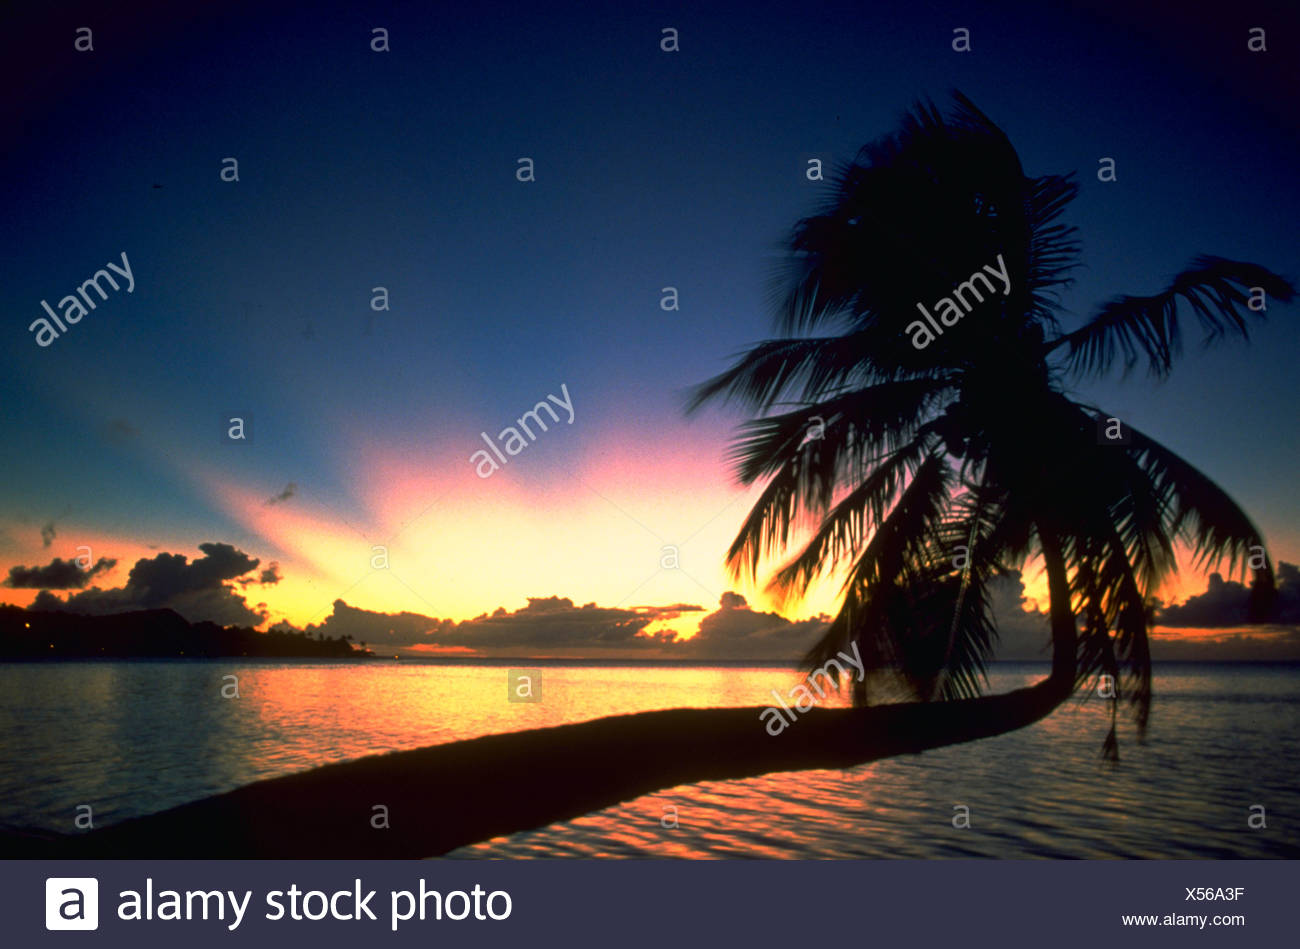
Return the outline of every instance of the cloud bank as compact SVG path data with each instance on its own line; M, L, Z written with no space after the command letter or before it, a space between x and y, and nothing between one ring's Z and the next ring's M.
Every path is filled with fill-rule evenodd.
M356 608L339 599L334 602L332 615L319 625L309 625L305 631L330 636L352 636L354 641L393 646L458 651L472 650L486 655L525 652L532 654L575 655L588 650L607 655L613 650L634 653L671 642L674 635L668 632L651 633L646 631L653 623L699 607L677 605L663 608L602 608L591 602L579 608L570 598L555 596L529 599L527 606L510 613L503 608L462 622L405 612L390 614Z
M713 612L689 603L662 607L609 608L590 603L579 607L567 596L531 597L523 608L508 612L504 607L462 622L407 612L389 614L357 608L340 599L334 602L332 614L321 624L307 626L307 633L329 636L352 636L355 642L426 652L502 657L533 656L751 661L794 661L802 657L824 631L831 618L826 615L794 621L775 612L754 611L741 593L725 592ZM994 582L994 603L1007 648L1000 658L1043 659L1050 637L1047 615L1025 607L1024 588L1018 572ZM695 611L702 614L692 636L686 637L655 625Z
M82 589L95 575L111 569L117 564L117 559L101 558L88 569L83 570L76 561L56 558L48 565L28 567L18 565L11 568L3 585L17 589Z
M1243 583L1224 579L1218 572L1209 576L1207 592L1190 597L1182 604L1169 606L1157 612L1157 625L1171 628L1188 627L1211 628L1248 626L1248 607L1250 596L1250 587ZM1284 561L1279 563L1275 576L1277 595L1276 610L1271 622L1285 625L1300 624L1300 567Z
M187 556L162 552L152 559L140 559L133 566L124 587L108 589L92 588L63 600L48 591L55 585L47 585L29 608L36 610L56 610L94 615L103 615L142 609L171 608L190 622L209 621L224 625L260 625L268 617L261 603L256 610L249 606L244 596L230 584L257 569L261 562L226 543L203 543L198 546L204 556L189 562Z
M555 595L528 598L526 606L512 611L503 607L462 622L410 612L388 613L359 608L337 598L330 616L304 631L328 637L349 637L356 643L425 653L492 657L621 658L752 661L792 661L801 658L824 631L830 616L793 620L776 613L754 610L740 593L726 592L712 612L698 605L603 607ZM209 621L225 625L261 626L269 618L265 603L249 604L245 592L251 586L271 586L283 580L278 563L266 565L230 544L212 542L198 545L204 555L192 561L182 554L163 553L136 561L123 587L84 589L95 576L113 568L118 561L104 557L87 569L58 558L45 565L10 567L5 587L41 590L29 609L104 615L141 609L171 608L191 622ZM1272 624L1251 626L1246 620L1250 591L1246 585L1211 574L1206 591L1160 610L1152 639L1154 659L1223 660L1283 660L1300 658L1300 567L1283 561L1277 571L1278 608ZM1050 660L1050 619L1026 598L1022 574L1012 571L992 579L988 588L999 636L995 659L1018 661ZM664 624L694 613L701 614L692 630L678 621L672 629ZM80 591L61 599L52 590Z

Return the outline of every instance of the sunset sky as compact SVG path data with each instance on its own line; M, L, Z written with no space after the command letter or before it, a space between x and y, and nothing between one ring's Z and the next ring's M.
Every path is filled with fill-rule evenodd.
M1170 15L1106 23L1081 7L1049 14L1029 5L907 4L905 9L756 3L733 7L529 8L313 5L309 14L235 3L210 13L42 11L32 23L3 119L20 134L0 159L4 247L0 512L0 573L79 555L115 560L92 585L120 589L136 561L166 553L204 559L198 545L229 545L277 572L236 589L267 623L322 624L341 599L352 608L459 620L566 599L609 611L646 608L644 629L692 633L737 593L757 612L774 608L760 589L727 577L722 558L757 492L736 487L724 456L741 416L714 409L686 420L683 395L773 330L764 287L782 237L823 195L804 174L809 158L845 163L922 95L945 107L957 86L1006 129L1030 175L1078 171L1081 193L1067 217L1082 230L1083 264L1065 301L1067 327L1116 294L1152 294L1202 252L1255 262L1297 279L1296 114L1284 111L1280 82L1295 80L1295 22L1234 4L1203 25ZM1295 305L1272 304L1258 333L1202 354L1194 336L1169 382L1111 378L1076 392L1161 440L1228 490L1264 529L1275 562L1300 563ZM124 252L134 279L44 348L28 325ZM472 460L490 438L553 394L559 420L486 479ZM830 584L784 615L796 622L835 608ZM1165 602L1206 592L1208 576L1184 570ZM229 415L252 418L249 444L223 439ZM1247 53L1248 27L1269 29L1268 53ZM31 604L37 589L4 588L0 602ZM972 53L952 51L955 27L971 29ZM93 29L93 52L73 49L78 27ZM1097 180L1102 156L1115 158L1117 181ZM1045 586L1031 568L1025 588L1045 605ZM388 30L390 52L371 51L374 27ZM679 52L661 50L664 27L679 31ZM225 157L238 159L238 182L220 179ZM516 179L523 157L533 159L535 181ZM679 309L661 308L666 287L675 288ZM390 309L370 308L380 286ZM207 582L260 579L257 571Z

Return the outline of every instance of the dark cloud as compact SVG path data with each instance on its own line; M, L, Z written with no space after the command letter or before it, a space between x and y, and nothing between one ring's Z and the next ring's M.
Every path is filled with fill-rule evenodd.
M662 618L673 618L683 613L692 612L704 612L705 608L697 604L689 604L679 603L667 606L657 607L643 606L635 608L639 610L650 609L656 611Z
M693 612L704 612L699 605L675 604L665 607L608 608L589 603L581 607L565 596L531 597L525 607L511 612L503 607L462 622L407 612L392 614L363 610L336 599L332 615L319 625L307 626L308 633L329 636L352 636L354 641L377 645L469 650L484 656L556 655L568 656L797 661L824 631L830 618L826 616L794 621L773 612L754 611L741 593L727 592L721 596L718 608L700 618L695 636L685 640L655 624ZM994 581L994 608L1012 646L1004 658L1043 659L1050 637L1046 614L1024 609L1024 589L1018 572Z
M701 618L696 636L675 646L674 652L685 658L702 659L772 660L801 658L824 631L831 618L825 616L799 621L792 621L777 614L751 610L744 596L733 592L726 592L721 595L718 610Z
M28 610L39 612L55 612L66 611L67 603L48 590L40 590Z
M1157 613L1157 624L1163 627L1221 627L1245 624L1248 617L1249 587L1235 581L1225 581L1217 571L1209 576L1207 592L1189 597L1183 604L1166 607Z
M462 622L409 612L385 613L358 608L336 599L330 616L305 631L380 646L495 656L528 656L758 660L797 661L818 638L830 620L825 616L795 621L774 612L754 611L740 593L723 593L717 609L699 618L696 635L684 640L656 624L704 609L697 605L602 607L556 595L529 598L526 606L510 612L504 606ZM183 555L165 554L137 562L124 589L83 591L64 601L43 590L31 609L66 609L97 613L167 606L189 619L255 625L266 618L265 604L251 608L235 587L280 582L277 563L258 571L259 561L227 544L202 544L203 557L189 564ZM1022 574L1013 570L991 580L988 589L999 634L997 660L1050 660L1050 620L1026 599ZM1246 658L1285 658L1289 651L1300 655L1300 631L1280 625L1194 641L1178 637L1154 637L1153 653L1157 660L1175 658L1226 660ZM1244 608L1249 590L1213 576L1207 593L1166 611L1166 615L1202 622L1213 615L1236 616ZM1284 617L1296 611L1300 572L1295 565L1282 563L1276 575Z
M308 625L305 632L334 637L351 637L357 642L403 646L429 642L431 633L454 627L454 622L408 612L388 614L352 607L340 598L333 602L333 612L323 623Z
M40 532L44 548L49 548L55 538L56 534L55 523L51 520L41 527Z
M273 562L254 576L242 576L235 582L242 590L250 585L275 585L283 579L278 562Z
M152 559L137 561L129 576L128 584L141 590L146 600L153 601L152 605L181 594L213 589L225 581L237 578L258 567L261 562L226 543L205 543L198 546L205 556L188 563L185 555L161 553Z
M39 596L30 608L100 615L142 609L171 608L191 622L209 621L224 625L258 625L266 619L265 609L251 609L244 597L228 584L256 569L261 562L226 543L206 543L198 545L204 556L190 563L185 555L162 553L151 559L139 559L132 568L124 587L105 590L95 587L62 600L52 596Z
M488 654L542 653L576 655L589 651L608 655L611 650L643 653L649 647L665 645L675 637L670 633L646 633L651 624L695 607L679 605L669 608L602 608L591 602L579 608L567 597L529 598L527 606L512 612L500 607L492 613L461 622L406 612L389 614L355 608L338 599L333 603L333 613L323 624L307 626L307 632L335 636L351 635L355 641L395 646L462 647Z
M671 633L646 635L647 628L661 617L657 609L601 608L592 602L577 608L571 599L553 596L545 598L529 598L527 606L510 614L500 609L490 616L481 616L458 624L453 632L438 634L439 644L485 649L571 650L578 649L639 649L664 643L674 638Z
M298 488L296 482L289 482L283 490L266 501L266 505L273 505L284 502L296 495Z
M83 570L75 560L65 561L56 557L51 563L45 566L24 567L20 565L11 567L4 585L13 588L38 589L82 589L97 574L107 571L116 565L116 559L101 558L88 569Z
M1245 622L1250 591L1244 584L1224 581L1219 575L1210 576L1207 593L1189 598L1182 606L1170 607L1160 613L1150 640L1153 661L1287 661L1300 658L1300 570L1294 565L1281 562L1276 574L1279 610L1275 625L1251 626ZM998 660L1049 661L1051 656L1050 617L1032 608L1024 598L1024 586L1018 571L995 579L990 585L994 614L999 630ZM1185 634L1163 635L1160 629L1171 627L1230 628L1239 627L1233 634L1190 638Z
M749 608L744 597L733 592L723 593L719 609L702 619L697 636L679 645L683 653L693 658L799 660L824 631L830 618L825 616L799 621L792 621L775 613L756 612ZM1041 660L1050 658L1050 625L1047 614L1038 611L1025 597L1023 580L1019 571L1013 571L990 579L989 587L993 616L1000 633L996 658L1012 660Z
M528 606L517 612L535 615L550 613L566 612L574 609L574 602L566 597L553 596L542 598L528 597Z
M998 641L994 656L995 660L1016 661L1051 661L1050 619L1047 613L1040 611L1026 599L1022 572L1013 570L990 578L988 585L992 616L998 632Z
M1210 576L1207 592L1160 613L1150 642L1153 661L1287 661L1300 659L1300 572L1294 564L1280 563L1276 576L1278 592L1279 614L1275 625L1250 626L1245 622L1250 591L1244 584L1225 581L1218 574ZM990 583L994 614L1000 632L996 659L1046 661L1051 657L1050 619L1047 613L1032 608L1024 598L1024 586L1019 572L1012 572ZM1240 627L1230 635L1191 637L1184 634L1162 634L1160 628L1177 627L1223 628Z
M1250 587L1243 583L1224 579L1218 572L1209 576L1207 592L1189 597L1183 604L1168 606L1158 612L1156 621L1158 626L1175 628L1180 627L1215 628L1249 626ZM1284 561L1279 564L1275 574L1277 592L1276 611L1271 620L1280 624L1300 624L1300 567Z

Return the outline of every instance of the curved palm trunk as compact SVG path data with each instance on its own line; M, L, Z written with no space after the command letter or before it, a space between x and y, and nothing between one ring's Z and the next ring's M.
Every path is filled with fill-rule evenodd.
M707 780L746 778L779 771L845 767L1002 734L1039 721L1069 697L1074 688L1076 635L1064 558L1055 534L1039 527L1049 584L1054 653L1051 675L1035 685L999 695L949 702L900 704L862 708L808 710L779 735L768 735L759 708L679 709L608 717L578 724L499 735L371 757L259 782L227 793L80 835L50 840L11 838L5 842L10 856L177 858L416 858L439 855L471 843L580 816L661 789Z
M657 790L697 781L742 778L780 771L843 767L1000 734L1028 725L1047 715L1070 694L1070 682L1053 675L1030 687L995 696L942 703L913 703L853 709L811 709L776 737L766 732L759 708L679 709L610 717L573 725L492 736L343 763L256 783L221 795L41 846L42 855L147 858L414 858L434 856L474 842L575 817ZM388 807L388 830L371 826L376 804Z

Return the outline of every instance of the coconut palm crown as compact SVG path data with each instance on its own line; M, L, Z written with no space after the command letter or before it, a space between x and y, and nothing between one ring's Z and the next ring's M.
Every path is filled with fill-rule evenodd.
M851 688L856 705L902 694L921 701L975 697L987 683L985 669L997 642L989 585L992 578L1040 556L1047 575L1053 630L1053 677L1069 679L1068 693L1106 673L1116 682L1105 752L1115 757L1114 703L1131 700L1141 736L1152 702L1149 639L1154 593L1176 568L1175 543L1182 541L1199 569L1227 560L1229 572L1252 569L1257 607L1264 609L1274 581L1262 534L1229 495L1185 460L1130 424L1066 394L1069 383L1144 364L1156 379L1169 374L1190 312L1209 343L1231 335L1248 337L1251 287L1285 302L1295 293L1291 283L1258 265L1202 255L1156 296L1118 296L1072 332L1061 328L1059 296L1080 256L1076 230L1059 219L1078 190L1072 175L1028 177L1006 133L957 91L946 118L930 103L917 104L896 133L868 145L836 176L828 204L796 225L772 289L780 337L754 345L728 370L693 390L688 411L712 401L736 401L753 414L731 450L740 481L767 483L728 552L729 569L756 577L761 561L785 555L768 588L780 600L798 599L818 580L843 571L843 605L805 661L814 668L855 642L873 674ZM999 257L1010 280L955 321L917 326L921 313Z

